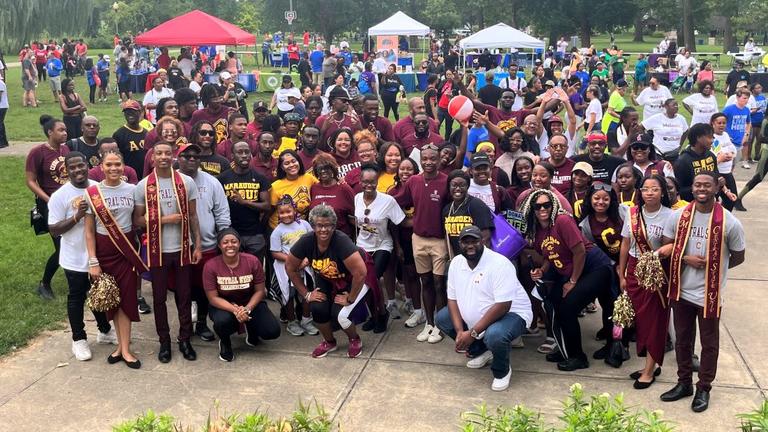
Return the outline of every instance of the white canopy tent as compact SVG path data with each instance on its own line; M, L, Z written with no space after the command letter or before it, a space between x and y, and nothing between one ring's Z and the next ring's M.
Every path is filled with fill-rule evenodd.
M468 50L478 50L495 48L518 49L544 49L546 43L504 23L498 23L496 25L486 28L459 41L459 46L462 52L462 62L465 57L464 53Z
M368 29L368 36L427 36L430 32L430 28L407 15L401 11L399 11L387 19Z

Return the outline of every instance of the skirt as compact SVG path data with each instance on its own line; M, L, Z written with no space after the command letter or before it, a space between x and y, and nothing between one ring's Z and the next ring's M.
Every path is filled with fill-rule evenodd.
M670 309L664 306L658 292L645 289L639 286L635 273L635 268L638 260L630 255L628 260L626 276L626 290L632 302L635 316L637 355L642 356L649 354L660 367L663 363L670 315ZM661 293L666 298L666 288Z
M120 292L120 303L119 307L131 321L136 322L140 321L138 310L137 289L138 275L133 266L113 244L108 235L103 235L96 233L96 252L102 272L109 274L115 278ZM118 310L117 308L106 312L108 319L112 321ZM135 238L133 231L126 233L126 237L130 240Z

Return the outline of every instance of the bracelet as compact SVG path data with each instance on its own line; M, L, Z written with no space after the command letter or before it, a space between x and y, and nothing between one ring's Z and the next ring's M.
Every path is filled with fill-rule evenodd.
M311 291L307 292L306 297L305 295L305 300L308 302L310 302Z
M575 285L576 283L577 285L577 282L572 280L573 279L569 278L569 282Z

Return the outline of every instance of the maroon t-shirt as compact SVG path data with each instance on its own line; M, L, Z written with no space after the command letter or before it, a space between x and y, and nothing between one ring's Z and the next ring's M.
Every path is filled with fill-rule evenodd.
M413 232L422 237L444 239L444 229L442 223L442 210L449 199L448 180L445 174L438 172L437 176L431 179L425 179L422 173L409 178L402 190L395 195L395 199L402 208L414 207Z
M258 154L254 154L250 164L251 168L272 182L276 176L277 172L278 159L273 157L271 158L269 163L266 163L261 160Z
M424 146L430 143L437 145L443 144L444 140L441 135L430 130L428 135L426 137L422 138L417 137L415 131L413 131L407 134L399 141L405 152L406 156L410 156L410 155L414 148L421 150Z
M254 122L256 121L252 121L247 124L247 134L251 135L250 136L250 139L255 140L257 136L261 133L262 127L263 126L259 123Z
M355 193L347 184L339 183L332 186L324 186L319 183L315 183L310 190L311 201L309 206L309 210L321 204L325 204L332 207L337 217L337 229L352 237L353 231L353 227L350 223L348 217L354 215L354 199Z
M563 164L558 167L554 167L554 175L551 181L551 185L559 192L564 195L567 195L571 188L571 177L573 168L575 164L573 160L566 158ZM551 163L551 160L547 159L547 161Z
M64 162L64 158L70 151L68 147L64 144L60 145L59 150L54 150L46 144L41 144L32 148L27 155L25 170L36 174L37 182L42 190L50 196L64 184L68 182L68 178L66 168Z
M489 119L493 124L498 125L500 122L514 119L516 123L515 125L522 128L524 118L530 114L535 114L535 111L522 109L522 110L506 112L494 106L483 104L483 106L487 111ZM493 134L489 134L489 141L495 144L498 144L498 138Z
M234 109L223 105L217 113L210 112L207 108L197 110L193 113L189 123L193 125L200 121L204 120L210 122L213 126L216 133L214 142L217 144L228 138L228 118Z
M396 142L401 142L402 138L406 135L415 132L415 125L411 116L407 116L397 121L393 128L394 138ZM437 121L430 117L428 117L430 130L436 133L440 132L439 131Z
M227 159L231 161L233 156L232 147L234 143L231 139L226 139L220 142L216 147L216 153ZM244 141L248 143L251 150L252 155L257 155L259 151L258 143L247 138L247 136L242 139L236 142Z
M602 222L598 221L593 215L588 218L589 226L592 236L595 240L595 244L607 254L614 262L618 262L622 238L621 233L623 226L622 221L614 221L609 218Z
M306 172L313 172L312 167L314 158L321 154L325 154L325 152L318 150L317 152L311 155L307 154L303 151L299 151L297 152L301 160Z
M134 185L138 183L138 178L136 173L134 169L129 166L124 165L124 174L121 179L126 182ZM88 177L92 180L97 182L101 182L105 179L105 175L101 167L101 165L97 165L89 170Z
M570 277L573 270L573 254L572 249L582 242L588 251L593 245L585 239L582 233L571 216L563 214L556 217L554 226L551 225L546 228L537 227L536 232L534 246L536 251L549 260L550 264L563 276Z
M335 159L339 167L338 169L340 178L344 178L348 172L357 167L361 165L359 158L355 150L353 148L349 154L345 157L338 154L334 152L332 155Z
M344 179L344 182L351 187L354 192L357 193L362 192L362 188L360 183L361 173L361 167L356 167L347 173Z
M381 116L377 116L373 123L374 127L378 133L378 137L387 142L395 142L395 137L393 127L390 121L386 118ZM361 121L363 129L367 129L370 123L363 117Z
M219 296L228 301L237 305L244 306L248 303L255 292L255 287L260 284L264 284L265 278L262 265L258 258L247 253L240 253L239 262L235 268L231 268L223 261L223 257L219 255L207 261L203 270L203 283L206 291L217 291Z
M359 129L358 123L354 122L349 115L344 115L341 121L331 121L329 126L323 134L322 134L318 143L318 149L329 152L331 151L331 147L327 140L339 129L346 128L351 129L353 132ZM321 130L327 116L326 115L322 115L317 118L315 125Z

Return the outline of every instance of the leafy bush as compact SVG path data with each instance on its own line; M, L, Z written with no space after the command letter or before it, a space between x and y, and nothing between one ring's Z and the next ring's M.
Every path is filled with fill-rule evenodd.
M741 421L741 425L740 427L743 432L768 432L768 400L764 400L760 407L750 412L736 415Z

